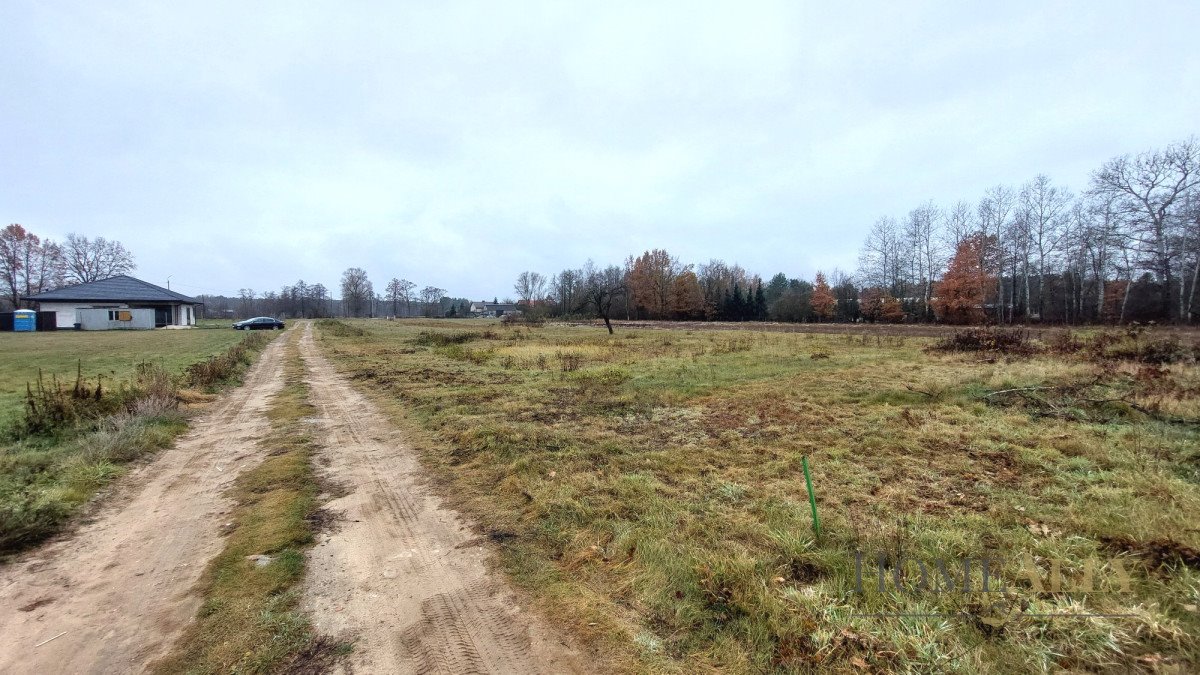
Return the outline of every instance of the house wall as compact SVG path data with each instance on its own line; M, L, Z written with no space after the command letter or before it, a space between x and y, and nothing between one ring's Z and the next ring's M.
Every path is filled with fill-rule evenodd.
M41 311L54 311L57 315L57 325L59 329L71 329L74 323L80 322L78 313L84 311L115 308L127 309L131 306L127 303L113 302L109 303L101 302L76 303L54 302L43 302L39 304ZM196 319L196 309L189 305L171 305L170 310L171 321L175 325L195 325ZM154 310L147 305L140 303L134 303L144 311L148 311L151 317L150 328L154 328Z
M100 303L75 303L43 302L39 303L40 311L54 311L57 315L57 325L59 329L71 329L74 323L78 322L77 313L80 308L89 308L100 305ZM114 307L127 308L127 305L120 303L111 303L104 306Z
M82 324L82 330L154 329L155 325L155 313L153 309L88 308L82 308L77 311L78 322ZM128 313L130 317L129 321L114 320L110 315L114 312Z

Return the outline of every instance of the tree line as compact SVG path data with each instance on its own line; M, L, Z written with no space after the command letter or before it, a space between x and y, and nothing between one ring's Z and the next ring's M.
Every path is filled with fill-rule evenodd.
M740 266L716 259L698 265L683 262L663 249L654 249L626 259L624 265L597 266L592 260L578 269L567 269L548 277L533 271L522 272L514 285L519 307L530 313L552 317L597 316L607 321L612 318L724 321L795 321L854 320L857 316L857 291L847 275L835 271L835 286L820 272L812 282L777 274L766 283Z
M366 271L359 267L351 267L343 272L340 283L340 297L335 297L323 284L309 284L302 279L291 285L284 285L280 290L258 293L248 288L240 289L236 297L217 295L202 295L197 298L205 303L205 315L210 318L244 318L261 315L290 318L361 317L393 316L398 317L422 316L426 317L465 316L469 314L469 301L464 298L451 298L446 295L446 290L435 286L421 288L406 279L394 278L387 283L383 293L377 293Z
M0 231L0 281L3 285L0 307L7 309L23 308L29 305L23 298L71 284L92 282L133 271L136 267L133 255L119 242L101 237L91 238L71 233L61 242L39 236L18 224L11 224Z
M1088 186L1078 194L1040 174L1020 186L998 185L988 189L975 203L963 199L946 208L926 201L902 217L885 216L875 222L862 247L857 278L861 291L899 300L907 318L922 321L1025 323L1034 321L1064 323L1146 321L1190 322L1196 316L1195 292L1200 273L1200 144L1193 138L1156 149L1112 158L1092 172Z
M857 273L818 272L812 282L779 273L767 280L720 260L687 264L660 248L601 270L593 263L547 276L529 270L520 274L513 288L525 310L550 316L597 315L606 318L730 321L835 321L980 323L1173 321L1190 322L1198 312L1195 296L1200 276L1200 144L1192 138L1162 148L1111 158L1092 173L1087 188L1078 195L1042 174L1019 186L996 185L975 202L961 200L946 208L926 201L902 217L884 216L874 223L861 249ZM591 292L602 287L607 310L598 309Z
M525 312L542 315L613 318L729 321L1032 322L1078 323L1144 321L1191 322L1197 315L1196 288L1200 280L1200 143L1191 138L1156 149L1112 158L1092 172L1088 185L1078 194L1040 174L1020 186L995 185L975 201L960 200L946 207L927 200L902 216L883 216L874 223L862 246L856 272L818 272L811 281L778 273L766 279L719 259L687 264L660 248L627 258L622 265L600 266L593 262L547 276L531 271L521 272L513 288ZM468 316L469 300L449 297L443 288L393 277L378 294L364 269L353 266L342 273L338 299L325 286L301 281L264 294L241 288L237 297L202 296L208 316L267 314L292 317L352 316ZM18 306L20 298L71 283L92 281L134 270L134 259L119 242L70 234L62 244L38 237L17 224L0 231L0 276L7 305Z

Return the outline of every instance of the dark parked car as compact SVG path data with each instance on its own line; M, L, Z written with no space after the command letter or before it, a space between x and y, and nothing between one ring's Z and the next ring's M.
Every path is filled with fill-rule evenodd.
M274 329L283 330L285 326L284 322L270 317L256 317L251 319L243 320L232 325L235 330L269 330Z

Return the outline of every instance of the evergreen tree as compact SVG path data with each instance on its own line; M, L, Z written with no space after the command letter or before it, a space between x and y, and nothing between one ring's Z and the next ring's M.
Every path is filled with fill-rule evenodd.
M726 312L728 321L742 321L744 318L744 304L739 284L735 282L732 289Z
M768 304L779 299L789 287L789 281L785 274L781 273L777 273L769 281L764 291L766 300Z
M761 282L756 285L756 289L754 294L753 311L753 320L758 321L764 321L767 317L767 302L763 287Z

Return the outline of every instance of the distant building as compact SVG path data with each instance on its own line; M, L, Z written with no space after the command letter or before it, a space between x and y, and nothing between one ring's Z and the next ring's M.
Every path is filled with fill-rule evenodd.
M478 302L472 302L469 309L470 313L474 316L500 317L506 314L519 311L516 303L500 303Z
M59 328L71 328L77 323L84 323L81 311L97 309L115 310L128 309L144 309L153 310L153 327L184 326L194 325L196 320L196 306L203 304L195 299L126 275L119 275L107 279L69 286L26 297L24 300L38 303L40 311L52 311L57 313L57 324ZM138 328L145 324L140 319L145 313L125 313L113 311L113 321L119 321L128 315L132 321L137 317ZM94 312L87 311L89 322Z

